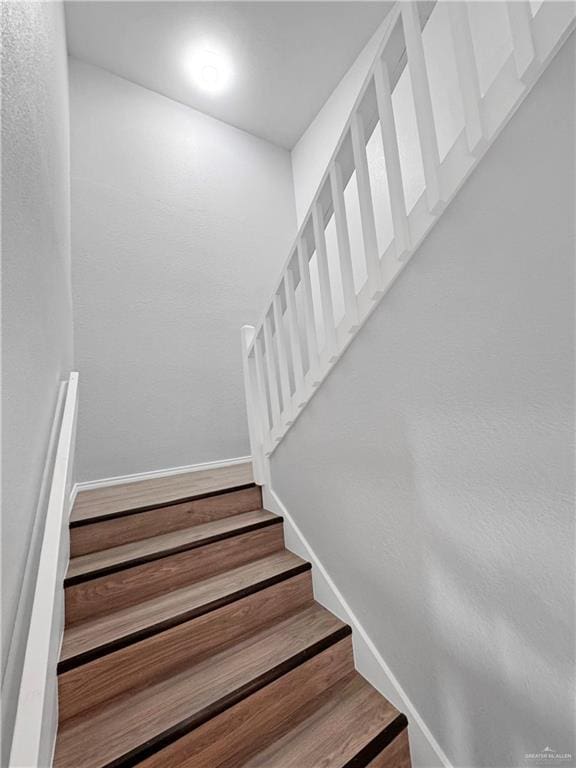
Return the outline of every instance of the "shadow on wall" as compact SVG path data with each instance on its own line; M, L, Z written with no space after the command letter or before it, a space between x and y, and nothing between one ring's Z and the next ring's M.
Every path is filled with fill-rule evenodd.
M573 261L574 157L574 37L568 40L379 307L375 311L271 457L272 486L455 767L528 768L536 763L528 755L546 748L574 755L574 506L573 437L574 411L574 265Z
M289 478L297 471L307 490L296 520L376 644L455 767L515 768L532 765L527 754L540 752L549 745L558 752L575 754L574 744L566 741L573 732L574 713L572 696L574 629L573 614L557 611L555 584L573 571L564 551L550 564L549 540L526 519L527 534L519 555L513 551L514 530L505 498L483 508L483 516L458 493L458 481L443 486L446 493L453 496L452 506L433 502L428 480L417 476L418 461L409 461L420 441L407 419L386 417L386 428L399 438L393 453L381 454L367 438L363 446L341 437L342 460L331 472L332 489L327 493L323 463L311 460L304 480L299 457L284 470ZM327 447L320 441L312 441L310 453L321 457ZM336 482L336 477L350 478L350 465L362 468L354 472L354 485ZM330 528L339 544L335 553L323 534ZM482 482L488 494L493 487L488 474ZM311 418L316 421L326 417L323 408ZM402 500L399 505L381 502L391 498ZM434 460L442 464L444 457L436 455ZM568 529L561 537L570 541ZM293 488L284 498L299 492ZM301 505L288 506L293 513Z
M441 714L442 732L453 734L453 747L457 765L497 766L505 755L510 768L530 764L527 754L541 752L549 743L559 752L573 752L573 744L566 744L566 735L571 732L574 712L569 700L559 695L574 672L570 661L574 635L568 617L560 617L532 590L529 575L523 578L515 570L499 567L501 581L482 591L485 575L482 559L463 558L463 548L446 540L445 532L431 527L429 531L430 540L434 542L434 555L422 576L432 614L435 618L434 647L437 687L437 704ZM495 606L504 604L507 592L514 594L518 601L513 611L505 612ZM556 628L552 636L534 632L534 624ZM501 729L490 737L494 722L502 723ZM470 690L474 691L474 705L469 700ZM459 605L458 612L451 611L449 605Z

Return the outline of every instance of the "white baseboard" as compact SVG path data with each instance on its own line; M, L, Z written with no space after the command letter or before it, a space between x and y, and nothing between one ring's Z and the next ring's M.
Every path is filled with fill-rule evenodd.
M112 477L91 481L87 481L76 483L72 492L72 501L76 495L80 491L90 490L124 484L188 473L198 471L218 469L251 462L252 456L242 456L223 460L201 463L152 471Z
M279 497L268 484L262 487L264 508L283 516L286 547L291 551L312 563L312 574L315 599L352 627L354 654L356 667L361 674L395 706L406 714L409 722L410 745L413 768L454 768L437 742L412 702L372 641L346 600L337 587Z

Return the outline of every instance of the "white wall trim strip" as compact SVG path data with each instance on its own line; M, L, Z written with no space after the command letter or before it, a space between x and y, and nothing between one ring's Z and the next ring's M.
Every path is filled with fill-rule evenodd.
M207 462L152 471L112 477L91 481L80 482L75 484L72 494L72 501L78 492L82 491L89 490L159 478L199 471L218 469L251 462L253 457L249 455L217 461Z
M362 625L349 604L336 585L280 498L269 484L262 488L264 508L284 517L285 544L290 551L312 562L312 573L315 598L328 609L335 613L353 628L354 653L357 670L376 688L397 707L404 710L408 718L413 768L432 768L433 765L445 768L454 768L414 705ZM422 754L426 748L426 755Z
M78 385L78 373L71 373L68 383L53 472L27 641L11 749L10 766L14 768L51 765L55 742L58 717L56 670L64 626L64 609L63 580L69 556L68 521L70 511L69 500L73 468L76 428Z
M25 644L28 632L34 597L35 585L49 498L67 387L67 381L61 381L59 385L42 476L34 520L18 604L10 641L6 666L2 683L2 693L4 701L17 701L26 649ZM13 728L4 724L6 737Z

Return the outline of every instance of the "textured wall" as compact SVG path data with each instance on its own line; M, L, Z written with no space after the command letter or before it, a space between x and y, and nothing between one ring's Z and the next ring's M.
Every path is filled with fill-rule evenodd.
M81 376L78 440L78 474L86 480L229 458L249 453L242 378L240 326L257 320L294 234L295 223L289 152L99 69L71 58L72 221L76 364Z
M2 41L3 45L2 102L2 323L3 413L2 452L2 580L3 764L6 762L30 609L44 508L39 497L60 381L68 376L72 355L72 333L69 244L69 128L67 68L62 6L58 3L6 2L2 4Z
M546 748L574 754L574 467L572 446L574 423L574 267L573 263L574 159L574 38L563 48L338 364L272 457L274 487L439 742L455 766L530 766L525 754Z

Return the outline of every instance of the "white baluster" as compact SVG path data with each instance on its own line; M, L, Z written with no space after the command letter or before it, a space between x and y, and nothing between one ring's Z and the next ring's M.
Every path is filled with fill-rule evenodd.
M283 405L282 412L285 426L291 424L293 420L292 407L292 399L289 379L287 349L286 344L283 313L282 312L281 299L279 294L275 294L273 301L273 305L274 321L276 329L276 344L278 359L278 365Z
M265 473L263 447L263 435L258 403L257 383L255 379L255 362L254 353L249 354L248 351L253 340L255 328L246 324L242 329L242 348L243 370L250 444L251 449L254 478L255 482L261 485L265 482Z
M304 239L300 238L298 244L298 259L303 301L305 330L307 344L309 368L308 377L312 386L316 386L320 383L319 374L319 366L317 337L309 265L309 260L306 243Z
M525 82L530 80L537 62L532 30L532 16L529 2L525 0L515 0L515 2L506 2L511 30L515 61L518 77Z
M358 312L357 299L354 284L349 235L344 195L344 188L341 169L337 162L332 165L330 172L330 182L336 229L340 269L343 293L346 325L350 334L358 328Z
M294 399L298 408L305 404L306 398L304 390L304 378L301 346L296 303L294 281L293 273L290 265L286 271L284 278L285 293L287 310L286 310L291 350L292 354L292 368L294 377L295 391Z
M266 382L261 345L259 334L256 333L253 344L257 388L260 420L262 426L263 442L263 448L265 456L269 454L273 445L271 430L271 426L266 389Z
M279 395L274 354L274 347L272 341L272 334L270 324L270 316L267 314L264 320L263 328L264 332L265 348L265 358L268 377L271 410L272 414L272 430L276 437L281 428Z
M325 234L319 203L315 202L312 209L313 226L317 260L321 303L324 328L325 348L325 356L328 362L332 362L337 359L336 350L336 337L331 289L327 258Z
M448 3L448 9L463 107L464 112L468 146L473 155L479 153L485 145L485 138L481 113L481 95L477 68L470 26L468 8L465 2L458 0Z
M440 163L436 130L434 120L430 90L425 60L421 30L416 3L409 1L401 3L401 9L406 47L413 94L417 125L420 141L428 205L430 213L438 213L444 206L441 190L439 174Z
M366 151L366 142L363 122L360 114L356 112L352 115L351 130L352 143L358 191L362 231L366 262L368 291L370 299L377 299L382 294L382 281L372 198Z
M374 80L383 145L387 178L397 257L401 259L409 253L411 245L410 229L407 214L401 169L397 136L392 103L390 81L387 65L380 57L375 64Z

